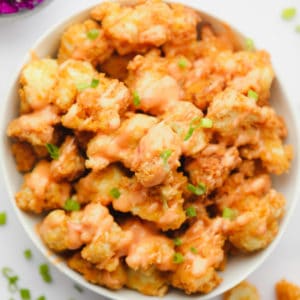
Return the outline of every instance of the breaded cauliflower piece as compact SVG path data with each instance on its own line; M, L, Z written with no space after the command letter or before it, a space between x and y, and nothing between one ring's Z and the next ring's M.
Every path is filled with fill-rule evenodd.
M118 130L108 135L108 134L99 133L88 143L87 152L88 159L86 162L86 168L92 168L95 172L103 169L113 162L119 161L123 163L127 168L131 169L135 154L136 149L141 139L148 131L152 127L158 122L157 118L142 114L127 114L125 119L121 124Z
M185 170L188 172L191 182L196 186L201 183L205 185L207 192L210 192L217 188L221 187L229 175L231 171L237 167L241 162L238 151L236 147L232 147L226 148L226 146L222 144L210 144L196 156L192 159L187 161L185 165Z
M239 284L225 293L224 292L223 299L224 300L260 300L260 297L258 292L255 286L246 281L244 281Z
M37 158L33 148L31 145L25 142L17 142L19 141L12 143L11 148L12 153L15 159L18 171L21 172L27 172L31 171L33 167L36 162Z
M65 201L70 197L71 191L71 186L68 182L63 182L59 183L55 182L51 175L51 170L50 163L41 159L37 164L31 173L26 174L24 177L24 182L19 192L17 192L15 196L16 202L19 208L29 212L40 213L45 210L53 209L62 207Z
M76 103L72 105L66 114L62 118L62 122L65 127L75 129L80 131L105 132L111 132L119 128L121 121L121 116L126 110L129 105L130 97L129 91L125 85L116 79L105 78L104 73L97 77L98 83L97 87L92 88L88 88L80 93L77 98Z
M83 275L86 280L94 284L101 285L113 290L118 290L122 288L127 282L127 275L125 267L121 264L118 265L117 269L111 272L105 270L101 270L97 268L97 267L86 260L82 258L82 257L78 251L70 258L67 261L68 266L72 269L78 272Z
M300 300L300 287L283 279L283 280L280 281L276 283L276 292L277 300Z
M182 152L181 147L181 139L172 129L172 128L163 121L153 126L141 139L135 154L131 169L134 171L139 182L146 187L151 187L162 183L167 177L169 173L176 170L180 165L179 159Z
M168 289L168 280L166 274L155 269L156 268L151 268L147 270L135 270L128 268L127 271L127 280L126 285L128 288L136 290L141 293L145 295L163 297L167 293Z
M30 113L19 117L10 122L7 129L7 136L17 138L21 141L24 141L34 145L43 146L52 141L54 132L54 126L60 122L60 117L58 116L57 109L53 106L47 106L41 110Z
M176 266L173 261L173 257L175 252L174 247L173 241L169 239L162 234L150 223L142 222L137 219L129 219L121 226L124 232L129 232L134 238L129 247L127 255L125 260L127 265L134 270L148 270L154 267L161 271L170 271L174 270Z
M61 42L58 53L58 61L60 64L69 59L76 59L89 62L96 67L99 63L100 64L110 57L113 51L113 49L109 40L105 35L104 32L98 24L98 23L94 21L89 19L81 23L71 25L62 35Z
M80 203L99 202L105 206L109 205L112 201L112 197L110 193L112 189L118 187L121 181L125 176L124 172L116 165L111 165L99 172L93 171L86 176L80 179L75 186L77 198Z
M170 26L173 18L172 10L169 5L161 1L157 1L145 1L145 3L139 4L134 7L124 6L116 2L104 2L91 11L92 18L101 22L105 35L110 39L113 46L121 56L132 52L145 52L153 46L158 47L165 43L171 36L171 30Z
M85 161L79 152L79 150L75 138L67 135L64 142L59 149L59 155L58 159L51 162L51 174L54 179L58 181L66 180L71 182L77 179L84 172L85 168Z
M85 61L81 61L72 59L69 59L60 65L59 64L58 73L58 79L51 96L53 103L58 107L60 111L66 113L75 101L77 96L83 88L81 87L89 87L91 84L93 79L98 77L98 73L89 62Z
M216 270L222 263L224 259L224 252L223 247L225 239L222 228L222 222L217 219L212 220L206 217L204 217L194 223L180 238L182 243L176 250L181 259L177 261L178 265L176 271L171 276L171 285L177 288L183 289L186 294L199 293L207 293L220 284L221 280L216 271Z
M40 226L39 231L42 239L49 248L54 251L75 250L85 245L81 252L82 258L96 265L97 268L106 270L110 272L115 271L118 267L120 263L120 257L125 255L128 247L132 240L132 236L128 232L124 232L114 221L107 208L98 203L90 203L81 211L72 212L68 215L65 211L59 210L54 210L45 218Z
M19 91L21 102L20 113L22 114L31 112L33 110L38 110L43 108L51 103L51 99L50 95L56 83L58 72L58 65L56 59L39 59L35 58L25 65L21 73L20 80L20 84L21 86Z

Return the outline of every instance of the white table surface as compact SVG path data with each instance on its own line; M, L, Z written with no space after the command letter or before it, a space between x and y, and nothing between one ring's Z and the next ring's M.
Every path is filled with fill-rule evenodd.
M225 20L238 28L249 37L253 37L257 44L271 52L273 62L276 69L287 76L287 92L291 100L298 104L300 114L300 33L295 33L295 26L300 23L300 3L296 0L228 0L224 1L214 0L206 1L201 4L203 9ZM10 267L20 275L20 286L28 288L32 291L32 300L44 294L48 300L99 300L103 298L88 291L79 293L75 290L71 281L51 266L51 270L54 280L52 284L45 284L41 279L38 273L38 265L45 260L28 238L19 223L9 201L2 174L0 174L0 211L6 211L8 216L7 225L0 227L0 269L6 266ZM97 0L52 0L49 4L37 13L27 15L17 18L7 18L0 17L0 101L4 101L12 76L25 53L39 36L55 23L61 21L67 16L93 3L97 3ZM274 299L274 283L283 277L300 284L300 240L298 230L300 226L300 204L295 211L286 233L273 253L263 265L250 276L249 280L257 285L263 299L270 300ZM281 19L280 14L283 8L288 6L298 6L298 16L293 20L288 22ZM0 273L0 300L19 299L19 295L11 295L8 291L6 282ZM31 262L25 260L22 253L25 248L31 248L34 256Z

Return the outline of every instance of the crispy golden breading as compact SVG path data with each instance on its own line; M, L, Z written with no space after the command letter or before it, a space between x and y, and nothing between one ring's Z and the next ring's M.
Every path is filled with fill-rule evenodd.
M60 47L58 53L58 63L62 63L69 59L76 59L89 62L95 66L103 62L110 57L113 51L112 47L109 40L105 37L104 33L98 23L92 20L87 20L82 23L71 25L62 35Z
M51 171L50 163L41 159L37 164L31 173L27 173L24 177L24 182L19 192L16 193L15 198L18 206L22 209L29 212L40 213L45 210L54 209L63 207L65 201L70 197L71 191L71 185L66 182L62 182L58 183L52 178Z
M300 287L296 285L285 280L282 280L276 283L276 292L277 300L299 300L300 298Z
M255 286L246 281L244 281L242 282L230 290L225 293L223 297L224 300L260 300L260 297L258 292Z
M11 151L14 156L18 171L23 172L27 172L31 171L37 159L36 155L33 148L30 144L23 142L14 142L11 146Z

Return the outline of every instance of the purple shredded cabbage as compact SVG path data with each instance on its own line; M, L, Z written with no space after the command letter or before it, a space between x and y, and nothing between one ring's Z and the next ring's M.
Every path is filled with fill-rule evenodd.
M22 10L27 9L33 9L35 6L44 1L45 0L0 0L0 15L3 14L9 14L16 13Z

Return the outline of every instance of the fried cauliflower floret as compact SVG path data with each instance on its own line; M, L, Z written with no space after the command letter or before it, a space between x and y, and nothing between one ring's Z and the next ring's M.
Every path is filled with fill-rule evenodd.
M134 270L149 270L153 266L162 271L170 271L175 269L175 266L173 262L174 250L174 246L173 241L169 239L162 234L149 223L139 221L138 219L130 219L123 224L122 228L125 232L129 232L134 238L129 247L126 259L125 260L128 266Z
M99 80L98 86L94 88L88 88L80 93L77 98L76 103L71 106L67 113L62 118L62 122L64 126L70 128L82 131L89 131L96 132L100 131L105 132L110 132L115 130L121 125L121 116L126 110L129 104L130 94L126 86L122 83L115 79L104 78L106 77L102 73L98 80Z
M75 101L77 96L80 92L81 86L88 87L90 86L93 79L97 77L98 73L96 71L90 63L86 61L81 61L72 59L68 59L58 67L58 79L51 96L52 98L52 102L58 107L60 111L64 112L68 111L68 110Z
M113 46L121 56L132 52L145 52L153 46L158 47L165 43L171 36L170 25L173 16L171 8L165 2L153 0L155 1L147 1L134 7L123 6L119 3L105 2L92 10L91 15L93 19L101 22L105 35L110 39Z
M185 169L188 173L192 183L196 186L201 183L205 185L208 192L212 191L216 188L221 187L229 175L231 171L237 167L241 162L237 148L235 147L226 148L223 144L209 144L207 147L191 160L186 162Z
M58 159L51 162L51 174L54 179L58 181L65 180L70 181L70 182L76 179L84 172L85 168L84 159L79 152L79 150L75 138L70 136L67 136L64 142L59 149L59 155Z
M91 263L96 264L97 268L106 270L111 272L117 269L120 262L120 257L126 255L126 250L133 237L129 233L123 232L121 228L114 221L107 208L98 203L90 203L83 210L74 212L68 214L61 210L54 210L44 219L39 229L40 233L42 239L49 248L55 251L74 250L79 248L85 245L81 252L82 257Z
M104 270L99 270L96 266L85 260L81 256L78 252L66 261L70 268L78 272L83 275L85 279L89 282L106 287L113 290L118 290L122 288L127 282L127 275L125 267L121 264L118 265L117 269L111 272Z
M244 281L239 284L225 293L223 297L224 300L260 300L260 297L258 292L255 286L246 281Z
M179 158L181 154L181 141L178 135L163 121L152 127L142 138L139 143L134 159L132 170L134 171L139 182L146 187L151 187L162 183L166 179L169 172L177 169L180 165Z
M11 150L16 162L17 167L18 171L23 172L27 172L31 171L33 167L36 162L37 158L33 148L30 144L23 142L14 142L11 146Z
M52 177L50 163L42 160L43 161L38 162L34 169L29 173L24 176L24 182L19 192L17 192L15 196L16 202L19 208L29 212L40 213L45 210L53 209L62 207L65 201L70 197L71 191L71 185L66 182L56 183Z
M300 287L296 285L285 280L280 280L282 281L277 282L276 287L276 292L277 300L299 300L300 298Z
M86 162L86 167L98 171L103 169L113 162L120 161L128 168L131 170L136 150L141 139L148 131L148 130L158 122L157 118L142 114L127 114L126 119L121 124L120 128L114 132L108 135L108 134L99 133L88 143L87 152L88 159Z
M157 227L163 230L178 229L186 219L185 212L183 208L183 204L184 200L182 194L187 182L186 178L180 173L171 173L163 185L156 186L149 189L144 187L137 181L135 177L129 178L124 177L120 182L118 189L120 193L120 196L113 199L112 203L115 210L123 212L130 212L134 215L138 216L142 219L153 222L155 223Z
M127 272L127 280L126 285L128 288L136 290L145 295L162 297L167 293L168 289L168 282L166 274L155 269L156 268L151 268L147 270L134 270L128 267Z
M77 194L77 198L80 203L99 202L104 205L107 205L111 203L112 199L111 193L112 189L118 187L121 181L125 176L124 172L116 165L111 165L99 172L92 172L87 175L79 180L75 187Z
M58 116L56 108L52 106L47 106L41 110L30 113L19 117L10 122L7 129L7 136L17 138L21 141L27 142L31 144L36 145L43 146L52 141L54 132L54 126L60 122L60 117Z
M26 64L21 73L20 80L21 87L19 91L20 96L21 100L21 104L20 113L28 113L33 110L38 110L43 108L51 103L50 93L56 84L58 69L57 61L54 59L33 59L27 64Z
M223 261L224 257L223 247L225 239L222 228L222 223L219 219L211 220L205 216L204 218L197 221L180 237L182 244L175 250L182 255L182 260L179 261L176 271L171 276L171 283L175 288L183 289L185 293L189 294L196 293L207 293L220 284L221 280L216 271Z
M244 252L254 252L265 248L270 244L277 234L280 220L284 213L285 200L283 196L271 188L270 176L263 174L247 179L240 173L236 173L228 178L218 192L215 200L221 212L228 208L237 216L241 216L243 222L235 224L228 233L230 242L238 249Z
M66 30L62 36L61 41L60 47L58 53L58 62L61 63L69 59L76 59L89 62L95 66L105 61L112 54L113 50L109 40L105 36L104 32L98 24L98 23L92 20L87 20L82 23L72 25Z

